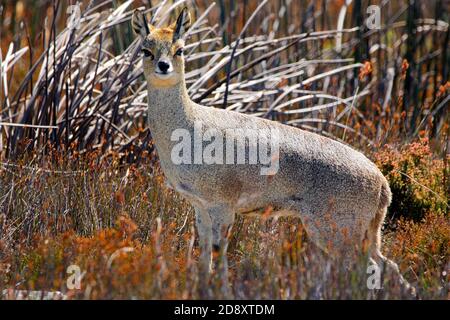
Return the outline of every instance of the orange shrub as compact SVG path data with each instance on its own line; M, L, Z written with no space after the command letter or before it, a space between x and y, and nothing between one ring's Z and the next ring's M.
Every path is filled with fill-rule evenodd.
M389 254L393 256L394 260L400 262L400 269L405 271L405 275L414 283L418 283L423 295L426 288L428 296L434 291L450 290L450 219L444 215L436 213L428 213L420 223L400 218L398 230L394 233L390 233L387 237Z

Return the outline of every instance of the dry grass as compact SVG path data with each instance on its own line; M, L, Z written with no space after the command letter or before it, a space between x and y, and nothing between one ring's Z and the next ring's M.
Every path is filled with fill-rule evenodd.
M62 291L72 298L107 299L116 298L159 298L182 299L199 297L197 261L198 251L195 236L193 212L189 205L173 192L163 186L163 179L150 155L138 166L122 164L117 155L107 156L101 164L96 153L69 160L55 152L52 157L32 165L3 165L0 175L1 213L0 220L1 247L0 262L0 287L31 290ZM313 247L308 246L308 240L298 219L286 218L278 220L245 218L240 217L234 226L235 232L229 250L231 281L235 298L244 299L364 299L369 298L388 299L409 298L390 275L385 276L384 290L373 292L366 288L367 277L364 257L355 255L357 262L349 273L338 262L325 257ZM419 223L404 219L390 221L398 224L395 230L386 230L386 242L383 248L386 254L398 262L409 281L418 288L420 297L426 299L443 299L448 297L448 281L450 230L448 214L430 210L430 206L424 206L424 218ZM66 283L68 277L67 266L77 264L87 274L83 277L81 290L67 290ZM208 298L221 298L219 279L212 278ZM441 193L442 182L434 179L425 185L436 193ZM411 157L416 156L417 144L408 148ZM391 212L391 216L407 216L407 211ZM435 161L436 168L441 168L442 161ZM394 201L408 201L400 195Z
M225 108L279 121L323 134L364 149L370 149L387 142L416 138L423 130L442 149L443 134L447 131L448 75L448 19L440 8L444 2L436 0L432 6L425 6L417 0L414 4L382 2L383 19L379 30L369 30L363 25L367 4L360 1L349 7L340 3L314 2L303 4L297 2L267 1L254 16L255 5L247 1L228 3L220 1L215 5L202 1L163 1L147 9L154 24L167 23L181 6L188 5L192 10L196 21L189 33L187 49L187 79L189 93L193 99L206 105ZM141 1L102 1L96 6L86 1L82 3L82 18L75 29L66 27L66 1L48 1L46 6L35 9L48 11L43 30L27 30L29 19L21 6L5 5L1 13L5 22L2 28L2 73L0 154L12 158L24 151L45 149L48 142L60 149L75 143L80 152L95 148L121 150L139 146L138 131L145 128L147 97L143 82L138 42L133 38L129 22L133 8L142 5ZM14 15L22 17L24 24L11 20ZM12 30L16 40L9 42ZM29 140L27 145L18 144L25 139Z

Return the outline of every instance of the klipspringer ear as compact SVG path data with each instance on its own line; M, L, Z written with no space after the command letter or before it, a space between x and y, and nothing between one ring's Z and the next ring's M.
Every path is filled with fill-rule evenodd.
M187 8L185 7L184 7L178 17L175 24L172 27L174 30L173 38L173 42L177 41L178 39L182 39L189 28L191 23L191 19L190 14Z
M135 10L132 17L131 22L132 27L134 32L139 35L143 38L147 37L148 34L150 34L151 26L148 24L146 16L144 12L139 10Z

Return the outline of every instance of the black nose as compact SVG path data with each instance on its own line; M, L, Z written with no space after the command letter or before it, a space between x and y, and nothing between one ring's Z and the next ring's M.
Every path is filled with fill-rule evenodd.
M166 73L170 66L170 64L168 62L164 61L159 61L158 63L158 67L162 72Z

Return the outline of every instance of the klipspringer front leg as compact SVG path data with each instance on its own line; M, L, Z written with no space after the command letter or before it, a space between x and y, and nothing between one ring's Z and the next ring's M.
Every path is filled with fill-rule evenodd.
M211 219L212 227L212 242L214 263L216 272L219 274L222 285L222 292L226 298L229 296L228 270L227 253L228 243L235 216L235 213L229 208L225 206L218 206L209 209L208 211Z
M207 210L204 210L199 208L195 208L196 226L199 238L200 257L199 258L199 267L201 274L208 274L212 272L212 225L210 216Z

